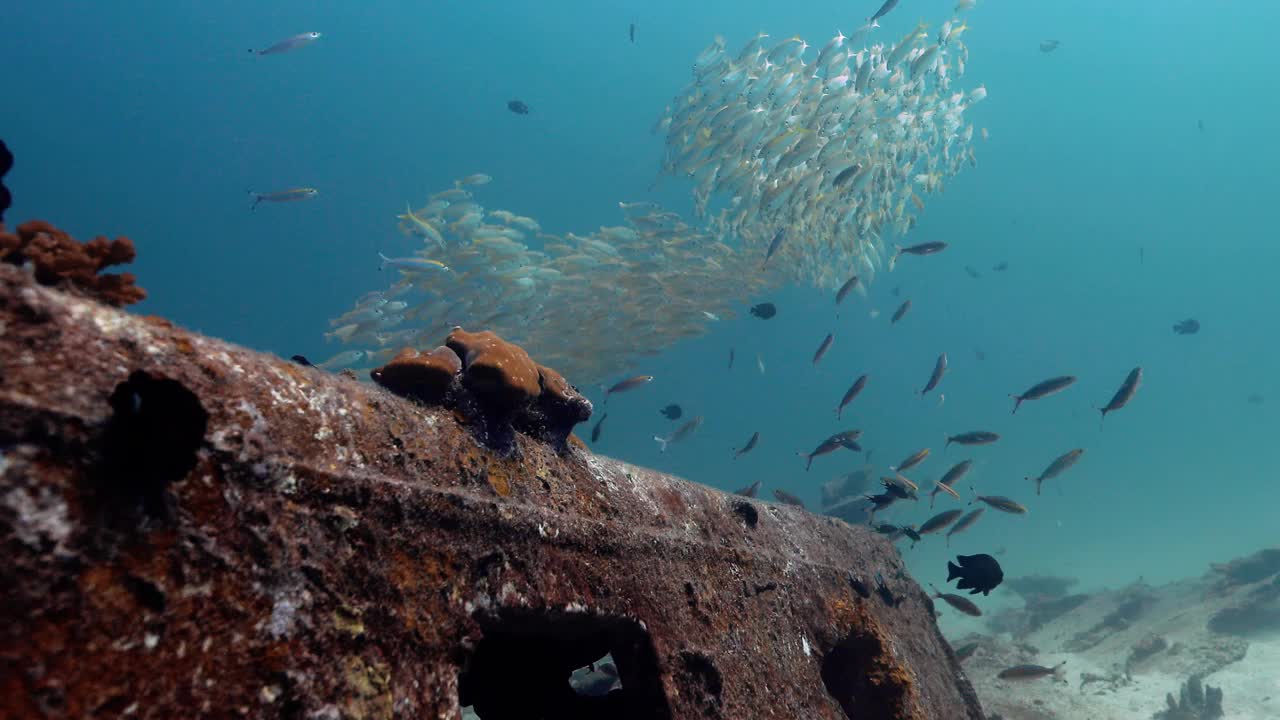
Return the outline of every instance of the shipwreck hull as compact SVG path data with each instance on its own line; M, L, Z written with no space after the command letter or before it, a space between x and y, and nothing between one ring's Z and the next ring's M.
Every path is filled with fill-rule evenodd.
M982 718L978 701L935 624L931 601L908 576L895 549L867 528L719 491L592 454L577 442L564 454L522 435L513 454L487 451L449 411L413 404L372 385L301 366L35 284L27 272L0 264L0 535L7 560L0 568L0 717L460 717L460 705L472 703L486 720L554 712L564 717L695 718ZM577 697L565 681L568 672L609 652L623 688L601 697ZM137 428L120 416L140 407L153 413ZM876 573L884 576L897 606L876 593Z

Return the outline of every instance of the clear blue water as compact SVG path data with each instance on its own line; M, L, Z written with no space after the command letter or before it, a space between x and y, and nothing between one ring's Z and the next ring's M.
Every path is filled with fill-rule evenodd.
M989 513L949 551L936 537L905 553L921 581L941 582L948 555L1003 549L1008 572L1076 575L1093 585L1178 578L1274 541L1279 523L1273 455L1280 391L1275 382L1277 284L1271 276L1280 259L1273 216L1280 154L1273 127L1279 110L1271 36L1280 19L1280 5L1268 2L1036 3L983 0L970 16L968 86L983 82L992 94L969 118L992 132L977 161L931 201L910 240L945 239L952 247L940 256L907 259L836 319L832 294L792 286L766 297L781 309L771 322L741 316L634 369L659 378L650 387L612 400L600 452L731 490L760 479L817 503L818 484L863 463L849 452L817 459L808 474L797 455L838 429L862 427L878 472L921 446L935 449L917 476L931 480L963 456L980 461L970 479L984 493L1014 496L1032 507L1026 518ZM0 133L17 154L11 220L46 217L80 237L127 234L140 248L135 270L151 298L137 309L265 351L326 357L321 333L362 292L387 285L375 253L404 247L394 215L470 172L494 175L481 201L538 218L551 232L584 231L619 221L618 200L654 199L687 213L689 188L671 180L651 195L663 142L647 130L688 76L693 57L718 33L735 49L760 29L778 38L798 33L819 47L837 29L855 29L876 3L652 2L479 3L295 2L271 3L12 3L0 12L5 100ZM922 16L936 25L950 15L953 0L906 0L885 20L881 39L896 40ZM699 435L661 456L651 437L674 428L656 412L670 401L707 418ZM1008 395L1058 373L1079 375L1076 387L1011 414ZM1025 478L1073 446L1087 448L1085 458L1037 499ZM1097 412L1135 364L1145 368L1145 383L1132 404L1100 425ZM316 201L250 209L246 190L319 187ZM944 432L993 429L1005 437L994 447L940 451ZM259 57L246 53L306 29L326 33L319 43L284 56ZM943 405L913 397L943 350L951 357ZM873 380L840 425L832 411L851 380L866 371ZM915 307L900 325L889 327L896 285ZM923 505L888 512L889 521L920 523L931 513ZM1204 323L1200 335L1176 337L1171 324L1189 315ZM828 331L837 341L817 369L809 357ZM730 453L760 430L760 448L736 461ZM505 110L511 97L533 106L527 118ZM1052 37L1063 45L1044 55L1037 44Z

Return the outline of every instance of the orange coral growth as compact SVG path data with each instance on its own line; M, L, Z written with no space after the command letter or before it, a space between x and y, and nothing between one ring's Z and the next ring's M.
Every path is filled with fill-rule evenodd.
M447 347L441 346L425 353L409 348L402 349L386 366L371 371L372 380L396 394L431 404L440 402L450 388L454 378L462 371L462 362L454 351Z
M35 278L40 284L75 288L104 303L118 307L138 302L146 297L145 291L135 285L135 276L130 273L101 273L106 267L131 263L137 254L129 238L108 239L100 236L86 243L78 242L66 233L43 221L31 221L18 226L16 233L7 233L0 226L0 261L18 264L29 262L33 265Z

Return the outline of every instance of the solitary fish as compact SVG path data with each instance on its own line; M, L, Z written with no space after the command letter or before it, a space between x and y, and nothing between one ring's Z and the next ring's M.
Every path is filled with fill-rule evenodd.
M956 656L958 660L963 661L974 655L976 651L980 646L980 642L970 642L954 650Z
M952 535L962 532L972 526L981 516L985 512L985 508L978 508L971 511L954 524L947 534L947 543L948 547Z
M728 369L732 369L733 367L735 356L735 352L733 348L730 348L729 354L728 365Z
M1060 474L1074 465L1080 458L1085 450L1081 448L1076 448L1058 457L1035 479L1037 496L1041 494L1041 486L1044 481L1056 478ZM1026 479L1030 480L1032 478L1028 477Z
M607 417L607 413L604 413L593 427L590 435L592 443L596 443L600 438L604 422Z
M295 363L302 366L309 367L314 366L304 355L296 354L292 355L290 359Z
M763 320L767 320L773 318L777 313L776 305L767 302L758 304L749 309L749 314Z
M283 40L272 45L265 49L256 51L252 49L249 50L250 53L255 53L261 56L266 55L278 54L293 50L308 45L322 37L320 32L305 32Z
M752 498L757 497L758 491L760 489L762 482L758 480L747 486L736 491L735 494L745 497Z
M1054 51L1059 47L1060 43L1058 40L1044 40L1046 41L1041 41L1039 45L1041 52L1048 53Z
M735 451L734 455L734 459L749 452L755 448L759 439L759 433L757 430L751 437L743 447Z
M635 39L636 27L635 23L631 23L629 26L629 38L631 43L635 43Z
M920 256L930 255L938 253L944 250L948 247L948 243L937 241L933 241L905 247L899 246L895 258L899 257L904 254L908 254Z
M763 271L768 262L778 250L786 238L786 230L783 228L778 230L772 239L767 252L766 257L761 267Z
M961 445L985 445L995 443L1001 438L997 433L988 431L971 431L947 437L944 449L954 442Z
M773 493L776 499L782 503L802 508L806 507L805 506L802 500L798 497L786 491L779 489L775 489Z
M663 416L670 420L675 420L680 418L683 412L681 406L673 403L666 406L659 411Z
M1001 679L1014 679L1019 680L1036 679L1048 676L1058 676L1067 661L1063 662L1053 667L1048 667L1032 664L1026 664L1014 666L1001 671L997 677Z
M516 114L523 115L527 115L531 113L531 108L524 102L518 99L508 101L507 106L510 111Z
M959 499L958 494L952 489L956 482L964 476L971 468L973 464L972 460L965 460L958 463L948 470L938 482L938 486L945 487L948 493ZM934 498L941 489L936 487L931 494L930 508L933 506Z
M920 464L930 453L930 448L924 448L914 453L902 461L894 470L900 474Z
M618 382L606 391L606 398L612 394L630 391L647 384L653 380L654 376L640 375Z
M877 12L872 16L866 19L866 22L870 25L874 25L878 19L885 16L897 6L900 0L885 0L885 1Z
M1036 384L1020 395L1010 395L1016 401L1012 412L1015 413L1023 401L1040 399L1055 394L1064 390L1076 382L1077 378L1073 376L1059 376Z
M822 442L810 454L798 453L802 456L807 458L806 470L809 470L815 457L830 453L842 447L853 449L858 447L856 442L862 435L862 430L852 430L834 434Z
M918 532L922 535L937 532L945 528L962 515L964 511L959 509L954 509L939 513L928 520L919 528Z
M837 415L838 419L841 417L843 409L853 401L860 393L866 385L868 378L868 374L863 374L857 378L845 394L842 399L837 409Z
M890 319L891 324L895 324L905 316L910 309L912 304L911 300L909 299L901 304L894 313Z
M833 342L833 334L829 333L822 342L815 353L812 360L812 364L815 365L819 362L829 349Z
M1104 420L1107 413L1123 408L1134 396L1141 383L1142 377L1142 367L1136 367L1129 373L1121 386L1115 393L1107 405L1099 410Z
M969 503L971 505L975 502L982 502L995 509L1012 514L1026 514L1028 511L1026 507L1019 503L1009 498L1002 496L989 496L977 495L975 490L975 499Z
M836 297L836 304L839 305L845 298L852 291L859 285L859 277L855 275L845 282L837 292Z
M936 388L947 369L947 356L943 352L937 359L931 375L925 387L919 393L922 397L932 390Z
M934 586L930 583L930 587L934 590L934 597L941 599L949 605L959 611L967 615L978 617L982 615L981 611L975 603L968 599L956 594L946 593L942 593Z
M665 437L654 436L654 440L659 444L659 449L661 453L665 453L668 445L685 439L690 436L699 428L703 421L703 416L697 416L683 425L672 433Z
M318 196L318 189L304 187L266 193L248 192L255 199L250 209L255 209L262 202L269 202L278 203L312 199Z
M980 593L987 595L1003 581L1003 571L998 562L991 556L987 554L966 555L957 555L957 563L948 562L947 566L948 573L947 582L958 578L957 588L962 590L969 589L971 595Z

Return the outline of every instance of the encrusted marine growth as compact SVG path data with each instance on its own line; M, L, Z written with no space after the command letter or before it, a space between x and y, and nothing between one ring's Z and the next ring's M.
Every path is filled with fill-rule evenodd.
M10 193L3 183L3 178L12 167L14 159L12 154L2 140L0 140L0 223L3 222L4 213L11 205L12 198Z
M1222 689L1202 684L1200 676L1192 675L1180 690L1180 697L1176 701L1171 692L1166 697L1168 708L1153 714L1153 720L1216 720L1225 716L1222 706L1223 694Z
M136 303L146 297L146 291L135 285L136 277L130 273L101 273L106 267L131 263L137 255L129 238L108 239L100 236L82 244L45 221L31 221L18 226L15 233L7 233L0 226L0 261L18 265L32 263L36 281L42 284L77 289L102 302L118 307Z
M370 372L374 381L396 394L426 403L454 408L470 421L483 442L498 448L511 447L517 429L564 450L573 426L590 418L593 405L556 371L535 363L523 349L488 331L473 333L456 327L447 337L445 345L425 353L406 348L385 366Z

